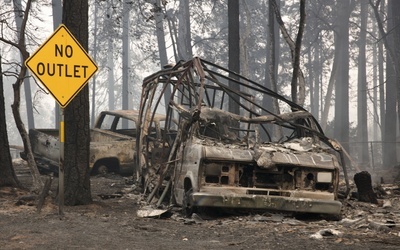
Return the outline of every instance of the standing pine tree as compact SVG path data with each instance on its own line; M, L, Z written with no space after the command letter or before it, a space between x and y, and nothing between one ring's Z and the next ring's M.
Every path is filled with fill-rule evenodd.
M90 142L90 130L89 125L90 121L89 110L89 93L88 86L85 86L78 94L68 105L65 110L65 146L64 150L65 158L64 164L65 168L65 191L64 196L66 205L76 205L87 204L92 201L91 197L89 164ZM63 3L63 22L86 51L88 48L88 1L82 0L70 0Z

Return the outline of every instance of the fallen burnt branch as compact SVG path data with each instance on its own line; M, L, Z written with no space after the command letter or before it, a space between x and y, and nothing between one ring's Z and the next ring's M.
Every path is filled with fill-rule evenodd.
M47 196L49 192L51 186L52 180L53 179L52 176L47 176L45 181L44 186L39 196L38 197L37 212L40 213L42 208L44 204L45 199Z

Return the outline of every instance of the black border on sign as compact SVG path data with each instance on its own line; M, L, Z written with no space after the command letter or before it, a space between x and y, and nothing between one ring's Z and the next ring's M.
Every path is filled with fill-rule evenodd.
M97 64L96 64L90 56L73 35L64 24L60 24L59 26L47 40L35 51L33 55L28 58L25 62L25 65L40 81L48 91L59 104L62 108L65 108L72 100L83 88L88 82L93 75L97 72L98 68ZM29 67L28 63L32 58L36 56L39 51L46 46L46 45L61 29L65 29L65 30L70 36L89 59L93 64L95 66L95 70L93 72L87 79L75 92L65 103L64 106L53 93L46 85L46 83L39 77L41 76L36 75L35 71L34 71Z

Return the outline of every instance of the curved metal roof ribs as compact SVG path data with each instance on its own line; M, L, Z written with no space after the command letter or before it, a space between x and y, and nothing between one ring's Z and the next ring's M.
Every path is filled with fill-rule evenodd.
M168 155L167 163L162 164L154 171L161 176L160 183L170 169L171 162L176 161L176 151L180 143L189 136L191 126L203 126L205 131L208 125L219 123L225 128L215 126L213 131L215 138L222 140L228 138L228 134L245 133L244 137L249 138L249 133L257 131L253 128L258 126L267 142L273 142L274 136L271 126L278 126L285 130L286 139L280 138L274 143L280 143L287 140L304 137L311 137L316 141L321 141L341 154L341 147L325 136L316 119L305 109L281 95L250 79L201 58L196 57L189 61L180 61L174 66L165 68L145 78L143 83L140 107L140 117L136 149L139 169L136 176L142 176L142 169L148 169L151 164L152 152L156 146L161 150L163 155ZM156 145L147 139L152 122L156 113L166 114L167 118L163 130L163 140ZM262 101L265 97L277 100L283 113L276 112L262 105ZM229 102L235 102L239 107L240 113L232 113L229 109ZM230 81L237 84L239 90L234 89L229 86ZM172 121L172 119L178 121L178 125Z

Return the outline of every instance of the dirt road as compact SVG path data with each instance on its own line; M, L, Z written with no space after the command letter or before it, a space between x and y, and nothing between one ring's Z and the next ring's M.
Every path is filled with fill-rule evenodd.
M140 207L140 195L125 178L117 175L109 175L105 177L95 176L91 178L93 204L83 206L65 207L65 216L59 216L57 203L54 198L58 179L53 180L52 193L47 199L41 213L37 213L35 200L30 200L28 191L6 188L0 189L0 249L364 249L400 249L400 228L399 223L400 213L399 194L393 191L381 200L390 202L390 206L376 205L349 200L344 201L343 221L330 221L314 217L297 218L277 213L207 216L195 214L192 218L185 218L179 212L179 208L174 208L162 218L142 218L137 216L137 211ZM29 176L20 172L18 177L29 186Z

